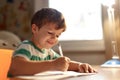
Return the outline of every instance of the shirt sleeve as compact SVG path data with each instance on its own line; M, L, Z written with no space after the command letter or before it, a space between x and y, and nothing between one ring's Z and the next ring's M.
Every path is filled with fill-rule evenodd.
M23 57L28 60L30 60L31 56L31 54L29 50L29 45L24 44L20 46L19 45L18 49L15 50L13 54L13 57L18 56Z

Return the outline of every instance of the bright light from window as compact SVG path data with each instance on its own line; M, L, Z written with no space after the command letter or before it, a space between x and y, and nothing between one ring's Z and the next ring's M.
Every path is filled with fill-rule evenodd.
M63 13L64 16L66 21L67 29L62 35L61 34L60 40L99 40L103 39L102 24L101 19L102 21L101 16L101 5L100 1L96 0L49 0L49 7L54 8L58 10Z
M102 0L101 3L106 6L111 7L114 3L115 5L115 0Z

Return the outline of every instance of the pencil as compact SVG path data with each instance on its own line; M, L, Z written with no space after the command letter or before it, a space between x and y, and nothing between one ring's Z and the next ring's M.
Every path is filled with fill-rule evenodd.
M60 44L61 43L58 43L58 47L60 55L63 57L63 53L62 48Z

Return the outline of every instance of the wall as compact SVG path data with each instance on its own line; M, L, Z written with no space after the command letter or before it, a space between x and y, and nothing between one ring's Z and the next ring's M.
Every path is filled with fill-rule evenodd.
M34 12L35 12L40 9L44 7L48 7L48 0L33 0L36 1L34 3L35 7L34 5L35 9Z
M96 52L92 51L94 52L68 52L63 54L66 56L67 56L73 60L87 63L96 65L100 65L104 63L105 61L105 52Z
M34 5L33 1L34 2L33 0L0 0L0 30L6 30L12 32L21 38L22 40L30 38L31 36L30 21L33 14Z

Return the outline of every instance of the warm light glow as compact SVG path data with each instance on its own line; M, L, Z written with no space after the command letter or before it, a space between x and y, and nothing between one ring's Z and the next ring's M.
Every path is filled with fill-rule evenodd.
M106 6L110 7L115 4L115 0L102 0L102 4Z
M111 58L115 59L119 59L119 57L120 56L116 55Z
M99 40L103 39L102 25L101 12L101 2L98 0L75 0L77 1L71 0L49 0L49 7L54 8L62 12L65 18L67 27L66 31L63 33L62 34L59 39L62 40Z
M103 5L108 6L108 10L107 8L108 13L109 27L110 31L111 43L112 47L112 51L113 55L111 60L106 61L105 63L100 66L105 67L120 67L120 62L118 54L117 46L116 39L115 31L116 32L115 28L116 30L115 26L116 28L115 23L114 10L113 6L112 8L113 4L115 4L115 1L113 0L104 0Z
M113 55L112 59L119 59L117 47L116 36L116 30L115 21L114 8L111 6L114 4L113 0L109 0L111 1L111 5L110 3L107 10L108 12L108 17L109 23L110 35L111 39L112 51Z

